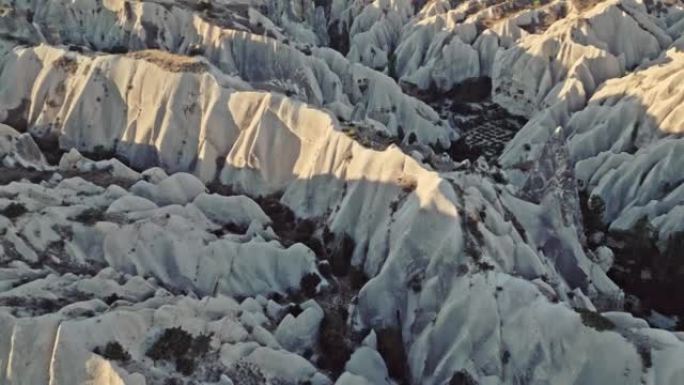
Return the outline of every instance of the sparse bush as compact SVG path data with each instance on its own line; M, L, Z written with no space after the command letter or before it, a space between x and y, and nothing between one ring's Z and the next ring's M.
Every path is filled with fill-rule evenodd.
M189 351L193 341L193 337L187 332L179 327L173 327L165 330L157 340L149 349L146 354L148 356L154 360L170 360L184 355Z
M449 385L477 385L478 383L468 372L463 370L458 370L460 371L455 372L449 381Z
M320 326L320 332L319 343L322 353L319 363L320 366L338 375L342 373L345 365L352 353L352 349L347 345L346 340L347 327L346 320L348 314L346 309L339 305L329 310L326 309L324 318Z
M318 285L321 281L320 277L314 273L308 273L302 277L300 284L300 288L302 292L306 297L311 298L315 297L316 293L316 289Z
M209 69L208 65L194 58L159 50L149 49L151 50L146 50L131 52L126 55L134 59L143 60L156 65L170 72L183 72L200 73L205 72Z
M195 368L195 358L201 357L207 354L210 348L211 335L202 334L196 337L194 337L189 333L179 327L173 327L165 330L153 345L147 350L146 355L156 361L163 360L175 362L176 369L180 374L189 375L193 373Z
M193 358L187 357L177 357L175 363L176 371L186 376L192 375L195 369L195 363Z
M191 355L200 357L205 355L210 351L211 334L201 334L194 338L191 349Z
M200 11L210 11L213 7L213 6L210 0L201 0L197 2L197 10Z
M349 273L349 281L352 289L356 290L360 290L364 286L368 280L368 276L365 273L362 268L351 266Z
M76 60L70 57L66 56L62 56L53 62L53 67L61 69L66 73L71 75L75 74L78 68L78 64Z
M410 375L408 368L407 356L404 345L401 330L397 328L383 328L385 329L376 330L378 351L384 359L390 375L393 378L400 384L410 384Z
M645 369L651 368L653 364L652 359L652 355L650 347L642 345L638 345L640 346L637 346L637 351L640 356L642 361L643 367Z
M479 227L480 220L479 220L478 216L472 215L465 215L465 224L468 231L474 238L479 245L484 244L484 236L480 230Z
M414 191L417 187L417 182L413 177L409 176L403 176L398 179L398 184L402 189L405 193L410 193Z
M10 219L13 219L23 215L29 211L26 208L23 204L12 202L3 209L0 210L0 215L4 216Z
M303 312L303 310L299 304L290 304L287 309L287 312L293 316L296 317Z
M118 300L122 298L115 293L112 294L108 296L103 299L106 304L111 305Z
M596 195L591 195L588 200L588 205L587 203L588 208L593 214L598 215L602 215L605 209L605 203L600 196Z
M104 212L97 208L88 208L83 211L73 218L74 221L86 224L92 225L104 219Z
M615 324L611 321L600 314L600 313L585 309L579 308L574 309L581 317L582 321L584 325L595 329L599 331L613 330L615 328Z
M495 266L485 261L478 261L477 263L477 267L483 272L491 271L495 270Z
M228 372L229 377L237 384L242 385L262 385L268 383L264 375L258 367L252 363L243 361L239 361L231 367Z
M577 10L581 11L589 9L593 7L597 4L601 2L603 0L572 0L571 2Z
M492 172L492 177L495 182L499 184L507 184L508 182L506 177L504 173L500 170L496 170L493 174Z
M110 341L103 347L96 347L93 352L109 360L124 362L129 361L131 357L129 353L121 346L119 342L115 341Z
M336 240L335 245L330 254L330 260L332 273L337 277L345 276L349 273L353 254L355 247L355 242L350 236L345 233Z
M388 57L388 67L387 65L388 71L388 76L394 79L398 79L398 76L396 72L396 55L392 52L391 52Z
M165 380L164 385L183 385L183 381L180 378L176 377L170 377Z
M317 266L319 271L324 278L330 279L332 276L332 272L331 267L329 261L325 260L320 262L319 262Z
M281 234L292 230L295 225L295 216L291 209L284 205L279 201L280 197L276 195L269 196L256 198L255 200L266 214L273 220L272 227L276 233Z

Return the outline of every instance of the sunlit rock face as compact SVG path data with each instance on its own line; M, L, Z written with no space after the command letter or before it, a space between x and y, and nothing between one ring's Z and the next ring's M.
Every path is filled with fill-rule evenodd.
M684 4L673 1L610 1L206 0L0 0L0 384L627 384L676 385L684 383L684 338L680 330L684 202L683 153Z
M46 41L53 44L77 45L98 51L113 52L131 52L146 49L161 49L184 55L201 55L224 73L238 76L257 88L269 91L278 91L331 111L344 120L352 120L363 126L374 127L379 123L396 136L399 125L404 125L405 136L413 133L422 142L447 146L456 133L429 107L420 101L403 94L395 84L380 73L352 63L343 57L324 52L312 54L313 46L308 44L302 46L285 37L271 36L262 29L269 21L258 11L267 5L250 6L231 4L219 4L201 12L190 2L145 2L109 1L102 3L94 0L75 5L69 1L20 2L7 12L5 29L18 38L36 43ZM242 11L232 11L233 7Z

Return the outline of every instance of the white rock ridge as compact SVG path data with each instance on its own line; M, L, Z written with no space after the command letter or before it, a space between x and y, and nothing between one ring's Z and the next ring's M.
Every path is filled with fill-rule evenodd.
M404 94L396 86L378 90L389 82L381 73L354 68L350 62L343 58L341 63L332 63L312 55L308 47L308 54L277 39L250 32L249 28L224 28L211 17L203 17L184 6L184 2L161 4L150 1L134 3L122 0L100 2L93 0L77 5L67 1L51 1L27 2L23 0L14 4L3 20L8 19L2 27L11 35L34 42L48 41L53 44L71 44L108 52L135 51L147 48L160 49L179 54L200 54L226 73L247 81L255 88L285 93L317 106L326 107L345 120L355 119L369 126L381 115L401 119L408 115L410 125L404 129L415 133L418 140L427 143L440 143L447 148L455 133L430 107L420 101ZM31 14L31 22L24 21ZM399 110L404 116L395 116ZM385 117L381 124L389 123Z

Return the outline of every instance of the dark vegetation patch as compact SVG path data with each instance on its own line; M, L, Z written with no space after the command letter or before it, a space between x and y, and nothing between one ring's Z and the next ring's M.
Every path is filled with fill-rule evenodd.
M346 27L337 20L336 20L329 24L328 29L329 43L329 47L339 52L343 55L346 56L350 49L349 34Z
M362 269L352 266L351 261L356 244L349 234L336 234L331 231L318 219L297 218L293 212L280 201L281 195L275 195L253 198L273 221L271 226L279 237L282 244L287 247L295 243L305 244L315 253L319 263L319 270L330 283L330 287L322 293L317 293L316 288L320 282L320 277L316 274L308 274L301 279L299 292L288 293L287 297L275 294L272 299L278 302L291 301L286 311L296 317L303 311L298 303L308 298L315 298L324 311L324 318L320 325L318 345L319 357L316 362L317 366L328 373L332 378L336 378L344 372L344 367L354 350L361 342L363 336L353 331L347 324L348 314L347 308L354 300L355 296L368 279ZM248 379L246 384L255 379L261 378L261 373L246 366L238 366L230 370L238 371ZM209 185L210 192L226 195L235 195L231 188L215 182Z
M294 213L291 209L280 202L281 195L276 194L268 196L255 198L255 202L259 204L262 209L273 221L272 226L275 232L279 235L284 235L286 239L292 239L297 235L292 233L296 227L296 219Z
M441 91L434 82L427 90L421 90L409 84L402 84L402 88L404 92L421 100L429 104L441 103L445 100L449 100L458 104L483 102L490 97L492 85L490 78L486 77L467 79L460 83L455 85L448 91Z
M350 286L353 290L358 291L368 282L369 278L361 268L356 267L352 266L349 271L348 280Z
M588 194L584 190L580 190L578 193L580 201L580 206L585 233L585 238L589 240L589 247L596 247L602 245L593 243L592 233L601 231L600 232L604 233L608 231L607 227L603 222L601 218L605 205L603 203L598 197L593 197L591 201Z
M502 1L488 8L488 16L479 20L477 27L480 34L484 29L493 27L496 24L514 14L526 9L533 8L538 8L551 2L549 0L511 0L507 1Z
M315 252L321 266L328 268L331 288L324 293L315 293L321 278L316 274L308 274L301 280L301 293L291 293L291 299L305 299L302 297L315 297L324 310L324 320L321 325L321 337L318 342L321 353L318 364L336 377L341 374L346 363L356 347L360 344L362 337L351 330L347 324L347 309L360 288L369 280L361 269L351 266L352 255L356 246L354 241L348 234L334 234L318 220L297 218L289 208L280 202L280 195L267 196L254 199L273 221L273 227L286 247L298 242L306 245ZM199 369L206 369L198 359L208 353L210 336L193 336L179 328L172 328L164 331L145 354L156 361L165 361L175 365L178 375L197 375ZM0 177L8 183L26 178L35 183L49 180L54 173L19 169L9 169L8 173L0 172ZM62 174L66 177L79 176L98 185L107 186L112 177L100 177L104 172L84 173L75 171ZM80 213L73 219L85 223L94 223L104 218L104 212L91 208ZM229 196L236 194L228 187L215 183L208 186L210 191ZM246 366L236 366L230 370L245 372L247 377L254 379L262 378L258 371L249 370ZM46 302L35 306L45 308L44 312L55 311L67 304L57 304ZM100 347L100 352L115 357L122 357L115 347ZM301 307L294 302L287 310L295 316L301 313ZM112 295L104 299L110 305L120 299L117 295ZM107 153L103 148L101 154Z
M299 304L291 303L287 308L287 313L288 313L295 317L299 316L303 311L303 310Z
M240 225L232 223L227 223L217 230L213 230L210 232L218 237L220 237L225 234L246 234L248 227L243 225Z
M539 12L536 18L532 19L529 24L521 25L520 24L520 28L531 34L540 34L546 31L552 24L558 20L565 18L567 15L567 6L562 3L558 4L557 13L554 13L554 10L547 9Z
M317 363L320 368L328 372L334 379L341 375L347 362L357 346L361 343L363 336L352 329L347 322L349 315L347 308L355 299L356 294L367 280L366 276L358 268L351 268L348 275L344 277L333 277L330 281L333 286L330 290L318 295L317 300L324 312L324 318L320 325L318 346L321 353Z
M335 304L324 308L324 318L320 326L319 346L322 353L318 362L318 366L331 372L335 378L342 374L346 363L353 352L354 346L350 343L348 326L346 321L348 316L347 308L342 304Z
M481 149L472 147L467 144L465 137L462 137L457 140L453 142L448 152L452 160L458 161L469 160L473 162L479 158L479 157L484 155Z
M57 165L61 159L61 157L67 152L60 148L58 135L49 132L41 135L32 135L33 139L43 154L48 163L53 165Z
M646 7L649 14L653 14L659 18L670 13L668 8L663 1L645 0L644 3ZM587 1L589 0L584 0Z
M0 215L10 219L14 219L19 217L23 215L29 211L26 208L22 203L12 202L0 210Z
M123 45L112 45L114 46L107 47L103 47L100 51L105 52L111 54L123 55L129 52L129 48Z
M637 352L640 356L643 366L644 369L646 370L652 367L653 364L651 348L648 346L644 344L645 345L636 345L637 351Z
M678 316L680 320L684 319L684 272L684 232L678 232L670 235L664 250L660 250L655 241L659 238L647 218L642 218L635 226L633 230L625 233L609 233L609 240L615 255L615 262L608 274L616 283L626 291L639 299L637 304L627 304L635 307L626 309L644 317L650 313L649 309L653 309L663 314Z
M65 178L79 177L98 186L106 188L111 185L117 185L127 189L134 184L134 181L120 178L116 178L103 171L90 171L86 172L72 171L61 171L57 172L45 171L40 171L31 169L19 168L8 168L0 166L0 185L7 185L13 182L18 182L26 180L33 184L37 184L48 181L57 173L61 175Z
M484 242L484 236L478 226L480 218L472 214L463 215L463 225L466 230L465 235L465 241L464 252L475 261L480 261L481 257L481 246Z
M204 356L209 352L210 348L211 334L201 334L195 337L179 327L175 327L166 329L147 351L146 355L156 361L167 361L175 363L176 371L187 376L192 374L195 370L196 364L195 360Z
M210 11L213 7L211 1L212 0L200 0L197 2L196 9L201 12L208 11Z
M121 346L119 342L115 341L110 341L103 347L96 347L93 352L109 360L124 362L129 361L131 357L129 353Z
M116 158L116 152L114 149L105 147L104 145L97 145L93 147L93 151L88 153L87 158L97 161L102 160L107 160L111 159Z
M363 273L354 270L351 264L353 254L356 244L352 237L345 233L339 234L332 233L326 225L315 219L305 218L297 218L292 210L281 202L279 193L270 196L252 198L272 220L271 226L284 246L288 247L296 243L302 243L311 249L324 266L329 264L330 272L337 277L345 277L351 274L355 282L364 281ZM237 194L228 187L214 183L209 186L209 191L229 196ZM312 283L313 277L304 277L308 280L302 283L308 285Z
M74 221L89 225L93 225L105 219L104 210L97 208L87 208L81 212L73 218Z
M51 298L29 297L26 296L18 297L17 296L0 298L0 306L6 306L12 308L12 314L16 316L22 316L26 313L34 317L37 316L54 313L66 306L75 303L89 300L93 297L80 291L66 293L58 298Z
M449 381L448 385L478 385L478 383L471 374L464 370L460 370L455 372Z
M66 178L79 177L98 186L106 188L112 185L117 185L128 190L136 181L131 179L117 178L112 176L104 170L99 171L75 172L59 172Z
M154 64L170 72L183 72L200 73L208 71L208 65L192 57L171 53L167 51L152 49L132 52L127 54L128 57L135 59L143 60Z
M640 317L649 317L651 309L663 314L677 316L681 322L676 326L676 330L684 330L684 294L684 232L671 234L664 247L657 244L659 236L647 217L640 218L629 231L609 231L608 227L601 219L606 204L597 196L589 197L586 192L580 191L580 201L586 239L590 248L603 247L605 241L615 254L614 263L607 275L629 295L624 309ZM607 234L607 241L591 237L595 233Z
M13 182L18 182L25 179L32 183L36 184L48 180L52 177L53 173L28 169L20 168L8 168L0 166L0 185L7 185Z
M481 260L476 262L476 265L479 271L484 272L490 271L494 271L495 270L495 266L486 261L483 261Z
M44 252L38 253L39 260L35 262L29 262L28 265L35 269L49 268L50 271L61 275L70 273L82 276L95 276L99 271L107 266L104 261L88 261L87 263L74 259L65 252L65 239L69 239L73 236L59 228L56 229L62 239L50 243Z
M243 361L237 361L228 371L229 378L230 378L234 381L236 385L263 385L268 383L267 379L259 367L251 362Z
M598 331L604 331L616 329L614 323L597 312L581 308L576 308L575 311L579 314L584 325L595 329Z
M316 294L316 289L321 280L318 274L312 273L308 273L301 279L300 286L302 292L306 297L313 298Z
M28 115L30 104L30 100L26 99L22 99L19 105L15 108L11 108L7 110L5 121L0 122L14 128L19 132L25 132L28 127Z
M399 146L404 138L405 134L404 129L400 124L398 127L398 132L396 137L387 134L383 132L378 132L365 125L356 122L344 120L343 118L339 117L342 126L341 131L358 144L365 148L372 149L378 151L383 151L393 144ZM415 137L415 133L411 132L409 136L408 144L412 144L416 141Z
M104 298L103 300L107 305L111 305L115 303L117 300L124 299L117 294L115 293L112 294Z
M66 73L66 74L73 75L75 74L78 68L78 64L76 60L65 55L66 56L62 56L53 62L53 66L60 69Z
M571 0L571 3L580 11L586 10L592 8L596 5L604 1L605 0Z
M481 156L491 162L495 162L502 153L506 145L515 135L526 122L524 118L512 115L503 108L490 102L471 104L453 103L449 108L454 125L462 130L463 134L458 140L454 141L448 151L449 156L456 161L469 160L474 161Z
M378 351L383 358L385 362L390 376L400 384L405 385L410 384L410 375L407 354L405 350L401 329L394 327L387 328L376 330L377 340L377 347Z
M481 77L464 80L447 91L441 91L435 83L425 90L421 90L409 84L402 84L402 89L407 93L425 102L435 109L443 119L448 119L453 127L457 127L463 134L459 139L451 143L450 148L442 148L437 145L432 147L437 154L445 153L458 162L465 160L474 161L482 155L491 163L502 153L505 146L526 122L525 118L513 115L500 106L491 101L492 81L487 77Z
M332 274L338 277L346 276L351 271L351 262L355 245L354 241L348 234L343 234L336 238L329 251L329 261L331 265Z

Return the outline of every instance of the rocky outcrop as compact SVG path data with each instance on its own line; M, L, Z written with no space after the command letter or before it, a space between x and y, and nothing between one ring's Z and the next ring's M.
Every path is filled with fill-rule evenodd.
M426 105L402 93L393 83L379 96L375 90L384 87L389 82L381 73L349 68L352 64L341 57L342 63L330 63L310 55L311 47L303 51L280 40L253 33L249 29L233 27L228 29L211 18L174 3L111 1L102 4L94 0L77 6L66 1L17 2L2 19L6 21L0 28L16 39L28 40L35 43L46 41L52 44L68 44L95 50L111 52L136 51L148 48L159 49L182 55L202 55L223 72L240 78L258 89L283 93L320 107L325 107L347 121L353 119L369 127L378 124L371 116L386 115L398 120L408 115L412 124L405 127L406 135L411 131L420 140L431 144L440 143L447 148L455 132ZM395 111L402 111L403 116L397 116Z
M606 274L615 257L607 242L586 239L580 191L588 193L599 221L615 228L642 214L661 231L677 232L682 190L676 167L681 159L678 79L681 60L677 37L679 13L624 0L582 5L554 2L527 9L517 2L383 1L284 2L98 1L14 1L0 12L0 122L0 204L0 324L0 382L13 384L156 383L382 383L431 384L460 383L677 384L683 375L683 338L624 312L625 292ZM492 76L495 101L532 118L501 156L505 172L481 158L454 162L424 144L448 145L457 135L428 104L406 95L392 77L380 73L384 54L388 73L406 85L411 76L446 91L469 77ZM324 45L347 33L350 48L346 56ZM413 49L433 52L417 61L410 55ZM372 136L353 136L352 124ZM534 24L547 13L556 22ZM58 165L46 161L64 152ZM545 57L524 60L534 51Z
M565 15L566 7L564 2L540 2L537 6L530 8L530 3L523 1L465 1L452 6L450 2L432 2L403 29L400 43L395 54L396 59L394 71L402 83L423 89L434 88L441 91L448 91L465 80L476 78L493 76L493 68L497 52L512 47L521 39L535 32L540 32L551 23Z

